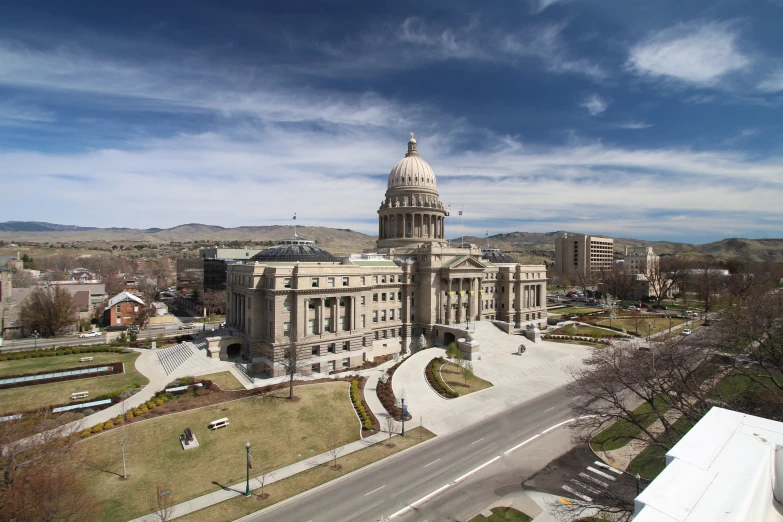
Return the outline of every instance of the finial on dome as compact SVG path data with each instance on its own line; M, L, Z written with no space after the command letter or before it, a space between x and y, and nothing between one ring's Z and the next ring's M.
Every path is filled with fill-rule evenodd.
M414 137L414 132L411 131L410 134L411 138L408 142L408 151L405 157L410 156L418 156L416 144L417 143Z

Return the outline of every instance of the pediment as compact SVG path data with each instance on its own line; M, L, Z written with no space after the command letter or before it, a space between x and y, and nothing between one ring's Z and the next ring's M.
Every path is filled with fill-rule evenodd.
M448 264L448 270L483 270L487 268L487 266L474 257L468 256L459 256L451 260Z

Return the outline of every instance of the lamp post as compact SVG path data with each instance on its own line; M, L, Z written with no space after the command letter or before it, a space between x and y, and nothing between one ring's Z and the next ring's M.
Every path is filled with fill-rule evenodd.
M245 498L251 496L251 493L249 485L249 479L250 461L251 457L249 452L250 448L250 442L246 442L246 447L246 490L244 494Z
M401 417L402 425L402 429L401 434L404 438L405 434L405 416L407 415L407 411L405 405L405 400L403 397L401 400L402 412Z
M34 349L37 349L37 339L39 336L39 334L36 329L33 333L34 341Z

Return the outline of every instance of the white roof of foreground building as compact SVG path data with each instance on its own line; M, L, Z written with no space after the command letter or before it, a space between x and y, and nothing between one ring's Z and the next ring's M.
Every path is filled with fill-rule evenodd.
M763 522L783 521L783 505L774 499L783 500L783 423L714 407L666 454L667 467L636 499L636 522ZM780 454L776 457L776 448Z
M126 291L123 291L110 299L108 306L110 308L114 306L119 303L126 301L133 301L143 306L147 306L142 299L134 294Z

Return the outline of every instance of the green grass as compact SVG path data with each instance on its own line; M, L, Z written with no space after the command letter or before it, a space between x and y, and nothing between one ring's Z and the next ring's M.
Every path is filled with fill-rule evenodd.
M125 373L22 387L0 390L0 415L43 408L56 404L68 403L73 392L88 391L90 399L115 390L129 387L135 384L145 385L150 381L135 369L135 361L140 353L94 353L92 354L78 354L0 362L0 367L4 375L23 373L78 366L122 361L125 365ZM79 358L91 355L95 359L90 363L79 363Z
M648 334L648 324L652 326L649 333L654 334L669 329L669 318L647 316L640 319L638 323L638 335L645 336ZM612 319L611 321L607 318L603 318L595 323L602 326L611 326L615 328L623 328L629 333L637 333L636 327L631 319L621 318L623 319ZM671 323L673 327L686 322L686 319L672 318Z
M552 332L553 334L564 335L570 335L587 336L595 338L616 337L623 335L619 332L616 332L594 327L580 325L575 327L575 333L569 333L570 326L562 327Z
M259 499L260 489L254 490L254 495L248 498L238 497L204 509L178 519L183 522L228 522L265 508L298 494L345 475L372 463L416 445L435 436L434 434L423 428L415 428L406 432L406 437L393 436L392 441L393 447L388 447L385 441L347 455L338 458L337 462L342 469L335 471L328 465L323 465L271 484L265 487L263 492L270 496L264 500ZM500 519L504 520L518 520L516 519Z
M496 507L489 510L493 513L489 518L482 515L478 515L470 520L470 522L530 522L534 519L522 512L510 507Z
M631 461L626 471L633 474L637 473L642 477L646 479L651 480L658 476L663 470L666 464L665 459L666 449L660 446L654 445L649 445ZM682 431L683 435L692 428L693 424L688 419L680 418L673 425L673 429ZM681 436L676 439L681 439Z
M594 312L598 312L602 309L595 307L566 307L562 308L553 309L549 310L549 314L570 315L580 315L589 313Z
M246 388L236 379L232 373L227 371L217 373L199 376L199 379L208 379L219 385L222 390L230 391L243 390Z
M451 389L458 392L460 397L493 386L490 382L484 380L474 375L465 382L461 375L461 369L456 365L452 363L445 363L441 368L440 372L443 380Z
M92 469L86 470L82 477L90 494L101 504L103 521L127 520L147 514L149 497L159 483L174 489L177 503L218 490L219 485L231 485L245 480L245 443L250 441L255 469L277 469L325 452L329 443L333 438L340 446L359 439L359 424L348 396L348 383L338 382L296 387L297 401L286 400L288 390L280 390L267 397L252 397L161 417L129 425L134 443L127 452L128 480L123 480L116 474L122 471L121 456L116 443L116 429L91 437L79 443L79 447L93 462ZM192 428L201 446L185 452L180 445L179 437L186 427ZM206 429L209 422L223 417L229 417L229 426L213 431Z
M622 418L596 435L591 442L591 446L596 450L611 451L622 447L635 438L641 433L641 428L623 419ZM660 418L653 410L652 406L648 403L645 403L633 410L634 415L639 419L639 423L647 428ZM668 406L663 400L656 397L656 407L660 412L664 412L668 410Z

